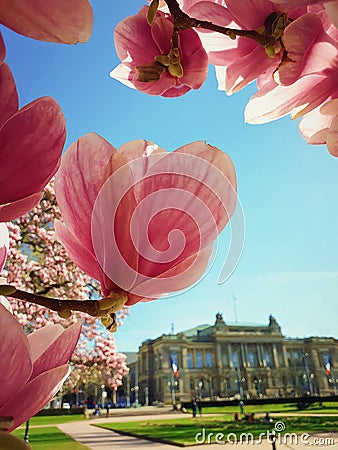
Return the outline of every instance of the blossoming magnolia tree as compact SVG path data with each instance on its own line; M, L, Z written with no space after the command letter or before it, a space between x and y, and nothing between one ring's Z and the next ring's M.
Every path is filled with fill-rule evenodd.
M75 298L85 300L89 298L98 296L98 283L82 272L75 264L71 262L64 248L57 239L53 226L53 221L60 216L54 193L54 183L50 182L45 189L43 197L39 205L26 215L8 224L10 242L6 270L2 274L7 277L7 281L13 283L21 289L25 289L39 295L54 295L61 299L70 299ZM80 340L71 359L72 370L71 375L67 382L70 388L96 380L99 384L106 384L116 389L121 383L122 377L128 373L125 361L125 356L117 351L113 337L106 332L98 319L80 314L65 322L57 313L45 307L25 302L20 302L10 299L11 305L14 315L27 332L55 323L69 324L75 320L83 322L82 332ZM124 310L117 316L120 322L128 311Z

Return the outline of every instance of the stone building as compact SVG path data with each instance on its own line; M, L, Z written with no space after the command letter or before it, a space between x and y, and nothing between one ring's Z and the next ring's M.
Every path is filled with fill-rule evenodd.
M149 339L143 342L138 351L137 360L131 367L132 382L130 388L138 391L139 403L148 404L157 401L168 403L184 401L189 401L194 394L209 399L216 399L237 397L254 398L265 396L325 395L336 394L338 385L338 340L332 337L287 338L282 334L280 326L274 317L270 315L268 324L242 323L238 322L226 323L218 312L214 325L201 325L183 332L161 336L155 339ZM179 378L174 377L170 364L170 357L179 366Z

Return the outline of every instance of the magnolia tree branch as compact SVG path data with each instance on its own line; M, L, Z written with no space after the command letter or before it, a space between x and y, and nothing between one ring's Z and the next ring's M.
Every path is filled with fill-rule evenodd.
M174 21L174 26L179 29L200 28L220 33L228 36L232 39L236 39L237 36L244 37L255 40L259 44L265 47L276 44L276 38L273 36L260 33L255 30L243 30L224 27L213 24L212 22L204 21L191 17L182 11L177 1L175 0L165 0L171 15Z
M120 291L112 292L109 297L104 298L97 300L65 300L53 298L31 293L17 289L13 285L1 284L0 287L0 295L9 296L18 300L32 303L49 308L54 311L58 312L59 316L65 319L69 318L72 312L76 311L88 314L95 317L100 317L103 325L110 331L116 331L117 327L116 316L116 312L122 308L129 297L126 292Z

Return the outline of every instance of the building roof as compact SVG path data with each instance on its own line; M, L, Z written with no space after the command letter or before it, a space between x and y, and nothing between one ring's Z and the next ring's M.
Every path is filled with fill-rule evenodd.
M195 336L198 332L212 326L211 324L202 324L181 332L182 333L187 337Z
M126 361L127 365L130 364L135 363L137 360L137 352L124 352L122 351L123 354L126 355L127 359Z

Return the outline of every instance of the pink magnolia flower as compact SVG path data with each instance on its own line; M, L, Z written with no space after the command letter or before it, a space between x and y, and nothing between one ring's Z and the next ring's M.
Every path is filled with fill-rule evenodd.
M89 134L82 137L67 150L62 159L61 167L56 176L55 185L56 196L64 223L56 221L55 228L71 259L87 274L100 282L103 295L108 296L115 291L127 292L128 298L125 304L130 305L142 300L156 298L165 293L184 289L197 281L204 271L211 256L213 243L232 215L236 202L236 183L234 167L229 157L220 150L201 142L188 144L170 153L155 145L142 140L126 143L117 151L113 146L96 134Z
M293 118L300 117L319 107L328 101L338 97L337 79L338 69L338 42L334 38L336 31L333 27L326 32L322 26L320 18L312 14L308 14L312 19L312 28L316 36L316 39L309 51L305 62L300 60L295 59L296 70L301 72L296 82L286 86L279 85L273 80L263 85L255 95L250 100L245 111L245 117L247 122L252 123L264 123L281 117L290 113ZM291 49L298 44L292 42L292 35L289 40L286 34L285 38Z
M299 125L299 129L302 135L307 141L310 144L326 144L329 152L334 156L338 158L338 98L335 98L314 109L303 117Z
M9 247L9 235L7 227L5 223L0 223L0 274L5 264L5 263Z
M45 327L26 336L18 322L6 308L0 304L0 331L1 337L0 360L0 371L2 375L0 397L0 416L6 416L13 417L14 422L8 431L12 431L39 411L49 401L53 398L70 372L68 362L76 345L81 329L81 322L76 323L65 330L61 325L54 325Z
M0 66L0 158L1 162L0 169L0 222L9 221L29 211L39 202L43 189L58 169L66 135L65 120L62 112L55 100L50 97L43 97L33 101L21 109L18 109L18 97L13 76L7 64L3 62Z
M322 5L324 4L329 17L334 26L338 29L338 1L336 0L327 1L319 0L272 0L274 3L289 7L313 5L314 4Z
M173 25L170 17L162 12L158 11L151 27L147 21L147 7L143 7L137 15L126 18L116 26L114 33L116 52L122 63L113 70L110 75L129 87L134 88L151 95L160 95L166 97L176 97L184 94L190 90L200 88L206 79L208 68L208 57L196 32L191 29L179 31L179 62L184 73L180 73L177 63L170 54L171 50L171 42L173 31ZM139 81L143 79L149 81Z
M278 68L283 56L283 50L280 44L271 50L273 54L268 55L266 49L257 42L246 37L237 37L234 41L217 33L204 32L200 31L200 36L204 46L207 50L210 64L215 64L219 90L224 90L230 95L238 91L254 80L268 72L270 77L273 71ZM233 0L195 1L189 0L189 5L193 4L187 13L202 20L206 20L218 25L244 30L261 30L278 38L282 32L272 22L284 12L286 22L282 27L286 26L289 20L295 20L307 11L305 7L299 8L291 7L282 9L269 0L249 0L243 1ZM284 20L281 15L279 24Z
M85 42L90 38L92 30L93 16L92 9L88 0L56 0L2 0L0 3L0 23L25 36L39 40L58 43L75 44L78 42Z

